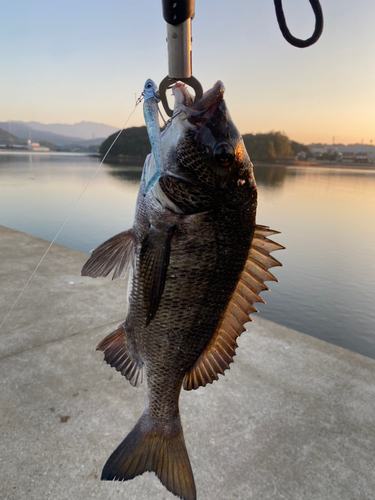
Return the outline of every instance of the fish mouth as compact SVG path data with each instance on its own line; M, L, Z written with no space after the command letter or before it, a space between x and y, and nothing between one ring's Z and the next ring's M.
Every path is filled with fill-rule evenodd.
M175 97L175 112L181 110L185 112L187 120L192 124L197 126L202 125L204 121L214 113L224 97L225 88L223 83L219 80L214 85L214 86L203 94L202 98L195 102L186 85L180 82L176 83L172 90Z

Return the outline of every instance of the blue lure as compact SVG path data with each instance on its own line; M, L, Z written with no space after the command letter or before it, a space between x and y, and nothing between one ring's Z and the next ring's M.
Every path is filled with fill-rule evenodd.
M160 98L158 93L158 89L155 83L150 79L148 79L145 84L144 89L144 100L143 109L146 126L154 157L156 166L156 171L146 186L146 193L150 191L155 186L162 174L161 145L161 136L158 115L158 102L160 102Z

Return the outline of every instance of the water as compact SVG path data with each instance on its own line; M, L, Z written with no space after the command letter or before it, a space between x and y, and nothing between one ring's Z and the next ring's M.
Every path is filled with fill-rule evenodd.
M374 226L375 204L375 170L304 167L259 166L254 169L259 189L259 204L257 222L282 232L273 238L288 248L274 254L285 266L273 270L280 283L271 283L272 292L262 294L268 305L259 304L260 316L362 354L375 358L375 235ZM53 239L77 199L99 165L99 159L84 156L48 154L14 154L0 153L0 224L49 240ZM83 196L72 216L56 242L87 253L104 240L132 225L141 171L141 166L130 167L103 165L98 174Z

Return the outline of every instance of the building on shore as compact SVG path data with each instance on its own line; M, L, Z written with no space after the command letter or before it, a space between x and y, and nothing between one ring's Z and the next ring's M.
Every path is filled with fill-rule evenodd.
M359 152L361 153L356 153L355 157L355 161L358 163L368 163L369 161L369 157L368 153L364 152Z
M356 158L356 156L354 152L348 151L344 151L342 154L342 160L343 162L347 161L351 162L355 162Z
M31 142L30 138L27 143L27 149L33 151L46 152L50 151L50 148L42 146L40 146L40 144L35 142Z

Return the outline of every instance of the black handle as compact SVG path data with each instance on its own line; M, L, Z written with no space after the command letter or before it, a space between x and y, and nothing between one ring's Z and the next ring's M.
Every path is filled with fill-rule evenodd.
M190 18L193 18L195 13L195 0L162 0L163 10L163 16L166 22L170 24L175 25L181 24Z

